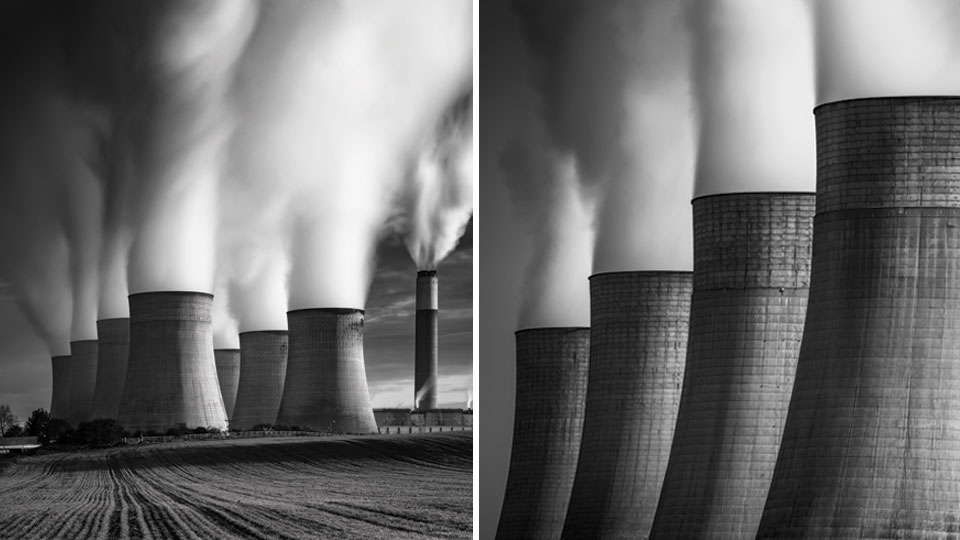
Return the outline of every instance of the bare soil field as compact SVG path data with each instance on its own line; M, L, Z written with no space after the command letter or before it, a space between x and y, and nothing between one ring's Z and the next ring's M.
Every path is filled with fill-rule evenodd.
M173 442L112 449L23 457L0 469L0 538L19 539L303 539L312 538L403 539L470 538L472 531L472 432L352 437L261 439Z

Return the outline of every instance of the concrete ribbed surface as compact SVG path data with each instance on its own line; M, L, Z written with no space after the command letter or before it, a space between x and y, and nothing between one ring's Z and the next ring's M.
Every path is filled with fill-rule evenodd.
M226 413L228 419L232 419L238 386L240 371L240 364L241 360L240 349L214 349L214 355L219 385Z
M92 419L105 418L116 418L123 390L129 353L129 318L114 318L97 321L98 335L98 352L97 375L92 407L90 415Z
M188 428L201 427L226 428L226 414L219 388L214 357L211 321L212 295L198 292L165 292L140 293L130 295L130 344L129 359L124 389L117 417L119 422L129 431L162 431L184 423Z
M754 538L775 463L790 396L806 311L815 196L811 193L738 193L694 199L694 285L683 388L674 438L651 538Z
M525 539L544 540L560 538L576 470L581 438L589 361L589 328L535 328L516 332L516 403L510 467L497 534L499 540Z
M70 355L52 356L52 392L50 410L51 417L64 419L68 416L70 407L70 382L71 378L70 369Z
M81 422L89 420L90 416L97 376L98 348L97 340L82 340L70 342L71 352L69 364L70 381L69 406L66 420L75 427Z
M350 433L363 433L376 432L377 428L370 401L365 371L363 348L364 311L353 309L324 308L288 311L289 350L283 395L276 424L327 432Z
M248 429L260 424L275 424L282 396L286 372L288 345L288 335L286 330L275 331L255 331L239 333L241 359L236 401L230 423L231 428Z
M615 272L593 275L590 280L591 303L590 364L581 449L562 537L566 539L642 539L650 530L669 454L680 396L687 340L692 280L691 272Z
M815 222L809 305L794 388L781 448L757 538L955 538L960 532L960 210L952 193L960 193L960 180L943 169L960 155L960 98L892 98L831 103L817 108L818 154L818 210Z

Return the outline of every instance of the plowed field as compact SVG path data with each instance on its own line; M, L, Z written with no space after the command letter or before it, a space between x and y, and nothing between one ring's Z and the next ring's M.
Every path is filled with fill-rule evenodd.
M162 443L106 450L24 457L0 470L0 538L21 539L275 539L338 538L387 539L470 538L472 529L472 434L468 432L309 439L259 439Z

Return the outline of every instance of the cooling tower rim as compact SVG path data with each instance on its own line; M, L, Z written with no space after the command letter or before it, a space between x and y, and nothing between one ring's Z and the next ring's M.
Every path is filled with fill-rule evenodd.
M587 278L590 280L599 277L618 275L648 275L652 276L657 275L693 275L693 270L634 270L632 271L610 271L594 273Z
M691 205L700 200L710 198L733 196L755 195L760 196L783 196L787 197L792 196L807 196L816 197L816 191L740 191L738 192L729 192L700 195L691 199Z
M246 334L262 334L285 335L289 335L289 330L250 330L248 331L239 332L237 336L242 336Z
M903 95L875 96L851 98L830 101L818 104L813 109L813 113L816 114L820 108L835 105L860 101L874 101L895 100L900 101L923 100L947 100L956 101L960 100L960 95L929 94L931 95L918 94L920 95Z
M205 292L197 291L169 290L161 290L157 291L146 291L128 294L128 299L137 296L156 295L171 296L196 295L207 297L211 299L214 299L214 294Z
M224 348L219 347L215 347L214 349L215 353L217 351L234 352L238 352L242 349L239 348L229 347L222 347Z
M438 270L435 269L431 270L420 270L417 272L417 276L420 277L436 277L437 275L437 271Z
M304 312L321 312L339 314L349 314L356 313L363 314L365 313L363 309L353 308L327 307L323 308L301 308L287 311L288 315L293 313Z
M514 331L515 335L518 335L522 333L532 332L555 331L590 331L590 326L544 326L542 327L534 327L524 328Z

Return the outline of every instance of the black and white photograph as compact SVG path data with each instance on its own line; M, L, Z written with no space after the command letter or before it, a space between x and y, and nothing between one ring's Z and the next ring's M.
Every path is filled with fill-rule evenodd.
M474 253L476 192L475 5L469 0L0 0L0 539L470 539L474 533Z

